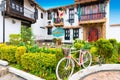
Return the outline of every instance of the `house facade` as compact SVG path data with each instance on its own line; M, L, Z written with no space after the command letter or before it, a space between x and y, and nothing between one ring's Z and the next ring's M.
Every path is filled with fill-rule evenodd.
M50 30L54 30L54 29L59 27L63 28L65 32L64 36L61 37L63 42L64 43L71 42L75 39L78 38L82 40L86 40L89 41L89 42L98 40L100 38L106 38L108 34L107 33L107 32L109 28L109 0L75 0L75 4L70 5L66 6L59 7L50 9L47 10L48 25L46 26L49 32L48 31L48 35L50 36L49 31L50 33ZM53 38L52 34L51 37Z
M0 13L0 34L1 34L0 38L0 42L3 42L3 35L5 38L5 42L8 42L9 40L9 35L12 34L19 34L21 30L21 26L25 26L30 27L32 26L32 28L34 27L38 30L40 30L35 27L41 25L41 26L45 25L45 19L39 17L40 14L44 16L45 14L45 10L42 8L33 0L4 0L4 1L5 1L5 27L4 25L5 31L3 29L3 11L0 11L1 15ZM37 31L33 29L33 33L37 32ZM2 0L0 0L0 4L3 1Z
M8 42L9 40L9 35L12 34L16 34L20 33L21 26L24 25L31 26L33 34L35 35L35 40L51 40L56 37L52 35L52 33L55 29L62 28L64 31L64 35L57 38L61 38L63 43L69 43L73 42L74 39L78 38L82 40L86 40L89 41L89 42L98 40L100 38L106 38L110 35L108 34L109 28L109 0L75 0L75 2L74 4L58 7L45 10L40 6L33 0L6 0L5 20L5 41ZM1 43L3 40L3 35L2 37L3 31L3 25L4 24L0 24L0 28L1 32L0 41ZM0 17L0 21L1 23L3 22L3 18L2 11ZM0 0L1 3L2 0Z

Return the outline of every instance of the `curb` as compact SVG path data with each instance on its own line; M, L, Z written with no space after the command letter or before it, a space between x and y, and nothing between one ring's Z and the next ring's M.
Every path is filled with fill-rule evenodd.
M19 76L27 80L46 80L44 79L43 79L34 75L28 73L21 70L19 70L15 68L8 66L8 62L3 60L0 60L0 65L7 67L6 66L8 67L8 72L10 72Z
M46 80L41 78L28 73L17 69L12 67L9 67L8 71L9 69L9 73L10 72L19 76L25 79L30 80Z
M120 70L120 64L105 64L101 66L97 65L89 67L85 69L81 70L74 74L68 79L70 80L79 80L88 75L101 71L105 71L116 70Z
M0 65L4 66L8 66L8 62L6 61L0 60Z

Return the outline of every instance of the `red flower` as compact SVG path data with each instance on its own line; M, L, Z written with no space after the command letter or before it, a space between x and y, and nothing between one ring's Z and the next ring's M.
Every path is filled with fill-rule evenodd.
M120 62L120 57L118 59Z

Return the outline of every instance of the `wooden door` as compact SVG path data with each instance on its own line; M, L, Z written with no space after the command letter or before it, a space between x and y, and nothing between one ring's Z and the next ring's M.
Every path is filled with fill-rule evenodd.
M88 41L90 42L99 40L98 39L98 29L94 28L90 28L89 32L88 33Z

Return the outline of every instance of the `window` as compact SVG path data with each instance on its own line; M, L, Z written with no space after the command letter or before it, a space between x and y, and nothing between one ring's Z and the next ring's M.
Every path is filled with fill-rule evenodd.
M70 23L74 23L74 8L70 8L72 9L69 9L69 21Z
M41 19L43 19L43 13L41 13Z
M52 27L48 28L47 34L50 35L52 34L52 28L50 28Z
M73 39L76 40L74 39L79 38L79 29L73 29Z
M70 30L69 29L65 29L65 40L70 40Z
M52 13L48 12L48 20L51 20L52 18L51 14Z

